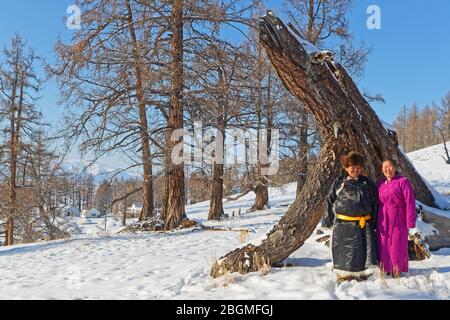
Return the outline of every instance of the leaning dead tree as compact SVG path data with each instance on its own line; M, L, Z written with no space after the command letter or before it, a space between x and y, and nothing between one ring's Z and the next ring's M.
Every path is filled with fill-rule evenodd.
M268 262L273 265L281 262L300 247L309 238L320 221L325 209L325 199L331 185L341 171L340 156L350 151L357 151L363 154L367 160L366 174L374 180L379 177L383 159L391 158L399 163L399 170L411 180L415 188L416 196L421 202L430 206L436 206L435 199L423 180L399 148L395 134L385 128L380 120L363 96L345 69L340 65L334 62L332 53L328 51L319 51L305 41L296 37L280 19L270 13L260 20L260 42L285 86L292 93L309 109L322 133L323 145L318 159L301 192L286 214L270 232L259 246L249 245L229 253L214 264L211 271L212 277L217 277L229 272L245 273L257 271Z

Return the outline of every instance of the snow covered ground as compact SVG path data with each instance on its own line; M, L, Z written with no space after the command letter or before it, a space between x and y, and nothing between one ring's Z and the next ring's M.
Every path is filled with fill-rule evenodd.
M322 244L315 241L320 236L314 235L286 261L294 267L272 269L270 274L228 275L219 279L212 279L209 275L211 263L246 241L252 242L260 240L282 216L295 198L295 183L281 188L270 190L271 210L253 213L246 213L253 203L254 195L250 194L236 201L225 203L225 212L231 216L228 220L214 223L206 222L209 202L192 205L187 208L188 215L211 226L252 229L246 240L240 232L228 231L196 231L186 230L169 233L145 233L133 235L113 234L122 228L119 219L108 218L107 229L111 236L99 236L104 228L104 219L90 219L93 225L76 220L80 233L75 239L37 244L0 248L0 299L229 299L233 300L258 299L450 299L450 249L442 249L434 253L430 260L410 263L410 274L399 279L383 278L377 273L364 282L346 282L336 286L332 272L329 249ZM442 166L436 173L438 153L428 159L429 150L422 153L413 153L412 159L422 174L442 193L450 189L450 167ZM233 210L237 214L240 208L243 215L232 217Z

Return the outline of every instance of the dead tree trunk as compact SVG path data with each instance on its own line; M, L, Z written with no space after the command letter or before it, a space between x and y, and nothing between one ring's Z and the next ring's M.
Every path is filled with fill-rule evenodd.
M309 128L308 119L308 115L304 111L301 116L300 140L300 144L299 157L297 164L297 187L296 196L299 197L302 189L306 181L307 176L308 164L307 166L308 158L308 132Z
M301 192L286 214L268 235L261 245L257 246L250 245L229 253L213 265L210 275L217 277L229 272L245 273L258 271L265 261L274 264L281 262L300 247L309 238L320 221L325 209L325 200L330 187L341 171L340 156L352 150L362 153L367 161L366 174L374 179L380 176L380 170L383 159L392 158L398 161L401 172L411 180L415 188L417 198L424 203L435 206L434 198L424 182L398 147L396 140L391 137L343 67L333 61L331 52L319 52L311 49L311 45L291 34L284 23L271 13L260 20L260 40L279 76L287 88L291 92L309 109L322 133L324 143L319 157Z

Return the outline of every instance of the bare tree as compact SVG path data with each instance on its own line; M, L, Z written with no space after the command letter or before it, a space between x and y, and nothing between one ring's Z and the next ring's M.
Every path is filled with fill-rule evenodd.
M196 74L189 78L188 82L191 88L189 95L188 113L193 117L204 122L204 129L212 126L216 130L214 162L212 166L212 177L210 193L210 207L208 220L218 220L224 216L223 206L225 163L225 154L231 151L225 149L226 133L231 125L238 125L236 119L244 115L246 111L246 93L242 86L247 69L248 57L242 48L236 48L228 43L215 41L204 45L202 50L196 56L196 60L192 66Z
M103 180L98 187L95 192L95 207L99 210L101 214L109 214L112 207L113 197L113 189L110 181L108 180Z
M170 22L170 27L172 44L170 48L170 79L171 91L170 106L167 110L166 154L165 171L166 178L165 189L166 196L164 202L163 217L166 229L172 229L177 227L185 217L184 207L185 197L184 166L174 164L170 158L175 145L183 143L182 139L176 141L172 141L172 132L183 127L183 116L187 114L185 106L190 98L196 95L195 89L186 90L187 78L192 76L197 79L205 78L191 66L203 53L203 49L214 45L227 43L221 34L222 27L226 26L239 30L238 24L249 25L249 18L245 16L259 1L225 1L221 2L199 1L187 1L175 0L169 2L168 12L171 14L166 16L166 20Z
M445 163L450 164L450 157L449 150L448 150L445 137L441 129L439 129L440 134L443 141L444 148L445 152L445 157L442 158L447 162Z
M146 45L139 42L136 33L135 25L136 21L133 16L131 5L129 0L125 0L125 4L127 11L127 19L129 32L131 39L133 63L136 79L136 95L139 111L140 129L142 160L144 169L143 198L143 208L140 217L140 221L144 220L148 215L152 216L154 211L153 190L153 183L152 162L149 137L149 129L147 119L147 111L146 107L147 103L145 97L144 88L144 82L145 72L143 62L141 56L145 51Z
M30 205L29 211L32 215L26 222L26 238L27 242L32 242L44 238L49 240L53 240L61 238L67 235L66 231L60 229L55 221L55 214L51 218L52 211L52 199L48 197L49 192L58 185L59 178L64 175L62 164L65 154L59 155L50 145L53 140L40 129L33 134L33 142L28 144L25 149L29 157L29 166L24 170L29 181L29 185L28 190L32 191L33 198ZM37 208L37 215L33 216L33 212Z
M156 86L157 78L151 69L161 64L157 61L156 37L161 28L159 14L151 11L146 6L135 0L93 1L84 0L80 4L83 11L83 27L74 34L71 44L65 44L60 41L55 45L59 60L57 65L50 69L52 74L56 75L60 86L62 100L69 106L78 105L83 107L80 113L72 109L67 118L67 139L74 141L81 138L80 148L83 153L94 152L96 159L117 151L124 153L134 162L127 168L143 166L143 208L140 220L152 215L154 210L153 197L153 156L151 152L152 131L148 119L152 117L151 125L158 125L160 116L150 108L155 102L152 96L161 93ZM134 155L136 151L140 152L139 161ZM156 47L151 50L152 43Z
M33 69L36 62L37 58L33 51L26 48L26 44L17 33L12 39L9 47L5 48L4 53L4 61L0 68L0 120L3 126L8 140L7 144L9 161L9 186L8 190L9 196L6 229L5 246L13 245L14 241L14 219L17 209L17 164L24 140L34 132L34 128L41 117L35 106L36 96L40 89L41 83Z
M396 119L393 124L397 132L398 139L400 144L403 148L406 148L406 139L407 133L406 135L407 129L407 119L409 111L409 109L405 104L401 109Z
M183 40L184 36L183 29L183 18L184 0L172 0L172 70L171 83L172 87L171 96L171 105L168 124L169 130L167 134L167 153L172 156L173 148L183 140L177 141L173 139L172 134L175 130L183 129L183 54L184 50ZM184 164L179 164L175 165L172 161L168 161L166 170L168 171L167 179L167 197L164 215L165 223L165 228L170 230L178 227L185 217L185 187Z
M445 97L441 100L441 105L438 109L439 127L442 131L446 140L450 138L450 92L448 92Z

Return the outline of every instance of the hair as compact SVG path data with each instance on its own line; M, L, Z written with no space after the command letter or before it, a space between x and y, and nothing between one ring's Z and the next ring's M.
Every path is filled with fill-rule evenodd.
M353 151L348 154L344 156L341 158L341 162L343 167L346 168L353 166L359 166L364 167L365 161L364 157L360 153Z
M386 163L384 162L389 162L396 168L398 168L398 163L396 161L389 158L382 161L382 164Z

